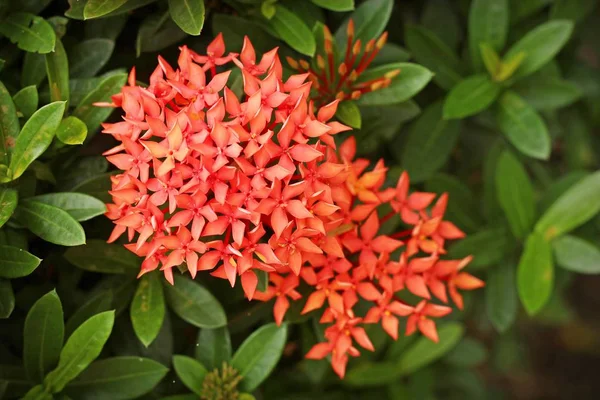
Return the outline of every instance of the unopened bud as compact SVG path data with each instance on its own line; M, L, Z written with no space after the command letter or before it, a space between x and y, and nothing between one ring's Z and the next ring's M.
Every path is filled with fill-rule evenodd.
M379 49L381 49L385 44L387 40L388 34L387 32L384 32L378 39L376 43L376 47Z
M375 82L370 85L370 89L371 91L375 91L382 88L384 85L384 81L378 81L376 82Z
M297 70L299 66L298 62L289 56L288 57L287 55L286 60L290 66L292 68Z
M354 91L353 91L351 95L351 99L356 100L360 98L361 96L361 92L358 90Z
M399 75L401 71L400 69L396 69L391 71L390 71L384 74L384 77L390 79L391 79Z
M299 63L301 68L305 70L308 70L310 67L309 63L305 60L300 60Z
M352 19L350 19L347 28L347 36L350 37L354 37L354 23Z
M369 52L373 51L373 50L375 46L375 41L376 40L372 39L368 41L365 48L365 52Z
M352 71L349 76L348 79L348 80L352 82L356 80L358 78L358 74L357 74L356 70L352 70Z
M352 51L354 55L358 55L361 51L361 40L359 39L354 43Z
M324 69L325 67L325 61L323 57L319 54L316 58L318 68L320 69Z
M335 97L336 99L337 100L342 101L345 97L345 93L342 91L341 91L337 93Z
M346 64L345 63L341 63L338 68L338 73L341 75L345 75L347 73L348 69Z

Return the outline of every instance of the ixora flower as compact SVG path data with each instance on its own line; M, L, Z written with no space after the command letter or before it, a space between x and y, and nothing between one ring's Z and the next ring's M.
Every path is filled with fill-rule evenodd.
M112 135L120 144L105 153L108 160L123 172L112 177L112 199L106 214L116 225L108 241L113 242L125 233L129 242L126 247L144 259L140 275L159 268L172 285L174 267L189 271L193 278L200 270L229 281L233 288L239 278L246 298L274 302L274 318L280 325L292 301L304 301L299 289L302 281L313 289L306 297L303 314L324 308L320 321L329 325L325 332L325 342L316 344L308 353L307 358L319 359L330 355L334 371L343 378L348 358L359 356L358 347L371 351L373 347L364 325L379 323L394 340L399 336L399 318L406 318L407 336L418 330L432 340L438 341L435 320L452 312L450 307L433 302L448 303L448 295L460 309L463 301L459 291L483 287L483 282L463 271L471 259L445 260L445 242L465 235L444 217L448 196L409 191L409 176L403 172L395 188L384 188L387 170L381 159L371 169L369 160L356 157L356 144L352 136L337 148L333 137L350 128L333 120L339 99L317 108L310 96L309 72L284 78L276 48L258 59L249 38L245 38L241 54L227 53L220 34L202 56L183 46L175 69L160 56L147 88L136 84L135 69L130 73L129 84L106 105L123 109L122 121L103 125L105 133ZM241 69L244 94L240 100L226 84L232 67ZM381 225L393 218L406 227L395 235L380 234ZM264 291L257 290L258 274L268 274L269 285ZM405 291L422 300L412 305L398 297ZM370 304L366 312L358 312L359 305ZM380 217L385 209L392 211Z

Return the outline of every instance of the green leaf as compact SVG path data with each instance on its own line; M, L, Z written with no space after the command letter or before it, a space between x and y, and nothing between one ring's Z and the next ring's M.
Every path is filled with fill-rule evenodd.
M63 143L69 145L76 145L83 144L87 135L87 127L83 121L78 118L73 116L68 117L63 119L60 124L56 132L57 138Z
M497 52L487 43L481 43L480 48L481 58L489 74L492 78L497 80L497 76L502 66L502 63Z
M371 362L365 362L349 370L342 383L352 387L365 387L386 385L397 381L401 375L395 363L391 362L379 362L375 363Z
M551 245L539 232L533 232L527 239L524 250L521 256L517 270L517 284L519 296L524 307L529 315L533 315L540 311L550 297L553 288L554 280L554 270Z
M25 124L22 129L16 140L11 161L9 167L12 179L16 179L22 175L30 164L42 154L49 146L61 121L65 108L65 102L53 102L37 110Z
M498 332L503 333L507 331L513 324L517 316L518 310L518 299L516 287L515 270L515 266L511 264L502 264L491 269L488 274L486 281L485 297L486 313L492 324Z
M552 243L557 265L567 270L583 274L596 274L600 273L600 248L593 244L583 239L569 235L565 235L553 241Z
M64 257L72 264L81 269L94 272L114 274L138 273L140 268L141 259L121 245L107 243L103 240L91 239L86 245L69 248L64 254Z
M349 19L354 20L355 29L354 40L360 39L364 46L370 39L376 39L384 30L391 16L394 3L393 0L368 0L361 3L361 4L338 29L335 34L336 40L341 49L345 50L347 42L347 27Z
M84 400L100 399L121 400L138 398L149 392L162 380L170 369L151 359L131 356L120 356L99 360L92 363L74 380L67 385L65 392L71 395L73 399Z
M555 56L569 40L573 30L573 22L566 20L555 20L544 23L538 26L528 33L509 49L505 56L505 59L510 59L519 53L524 52L526 57L515 73L515 77L519 78L530 74L538 70L555 57Z
M203 328L215 328L225 326L227 322L227 317L222 307L218 301L207 289L193 281L178 274L174 275L174 285L165 283L167 301L172 310L182 319L195 326Z
M432 363L444 355L455 347L462 337L464 333L464 328L460 324L451 322L438 328L439 343L432 342L429 338L421 337L413 344L404 351L397 363L396 367L401 375L405 376L409 375L422 368Z
M204 328L200 330L197 339L195 351L195 357L210 371L216 368L220 368L223 362L230 363L232 351L230 336L227 326L213 329Z
M567 233L588 221L600 211L600 203L598 200L600 197L600 170L580 180L572 186L551 205L538 221L535 227L535 231L539 233L548 240L555 238Z
M419 26L409 26L406 30L405 38L407 46L418 62L431 70L434 74L433 79L439 87L448 90L462 80L461 63L459 59L449 47L437 36L429 30Z
M511 229L516 238L523 239L531 232L536 216L535 202L532 184L525 169L516 156L512 154L509 150L505 150L499 157L497 166L495 179L499 203L507 218Z
M271 323L261 327L249 336L241 345L234 355L231 364L240 374L243 378L240 384L240 389L247 392L252 392L266 379L277 364L282 354L286 342L287 334L287 324L278 327L275 323Z
M469 47L472 65L476 71L481 71L483 66L480 50L481 43L486 43L493 49L498 52L502 51L506 42L510 16L508 0L474 0L471 4L469 14L468 32L469 34Z
M447 121L442 118L442 102L437 102L430 105L416 121L411 127L401 158L401 164L408 172L412 182L418 182L423 181L429 178L447 162L456 144L460 131L460 121Z
M104 122L112 112L114 108L105 108L95 107L92 103L101 102L111 102L111 96L119 92L121 88L125 83L127 78L127 74L114 74L101 81L96 89L88 94L81 102L73 112L72 115L83 121L86 125L88 130L88 139L94 135L102 122Z
M17 205L18 201L18 193L15 189L4 188L0 187L0 227L2 227L9 219L12 215Z
M86 179L76 185L72 189L72 191L77 192L84 193L92 196L106 203L113 201L108 191L111 190L112 185L111 184L110 177L115 173L106 173Z
M144 52L153 52L161 50L183 39L187 35L171 18L168 11L153 14L144 19L140 26L136 40L136 53L138 57Z
M360 111L355 101L347 100L339 103L336 113L336 117L343 123L353 128L361 129L361 116Z
M113 52L115 44L113 40L101 38L94 38L79 42L74 48L69 58L69 68L71 78L90 78L95 76L104 66L110 58Z
M0 389L2 389L2 385L5 384L4 388L11 394L11 397L22 397L32 386L31 382L27 379L25 371L21 366L1 365L0 368Z
M524 19L534 14L554 1L555 0L510 0L511 12L511 23L515 23Z
M443 359L444 363L448 364L456 368L467 368L476 367L483 364L486 360L487 356L487 350L483 343L475 339L467 337L461 340Z
M47 392L43 386L44 385L38 385L34 387L28 392L26 394L22 399L23 400L53 400L53 396Z
M277 34L291 47L302 54L309 56L313 56L316 49L316 42L311 30L299 17L280 4L276 4L276 13L270 21L270 24Z
M125 0L123 5L103 16L104 17L110 17L125 14L131 11L149 4L158 1L156 0ZM90 0L68 0L70 7L65 13L65 16L75 19L82 20L84 19L84 13L85 7Z
M597 4L597 0L555 0L550 15L551 19L569 19L576 23L583 20L594 11Z
M2 82L0 82L0 105L1 109L0 116L0 164L4 164L8 165L10 161L10 154L12 151L12 145L19 133L20 126L16 109L12 98L9 92Z
M20 223L42 239L51 243L66 246L77 246L85 243L85 233L81 225L72 217L66 212L56 207L35 201L25 200L18 205L15 216Z
M533 158L546 160L550 156L551 148L551 140L546 125L538 113L514 92L506 91L500 98L496 115L496 119L500 129L509 141L520 151L524 154Z
M169 8L169 12L174 22L185 32L191 35L200 35L204 24L205 14L204 0L168 0Z
M254 271L257 276L258 282L257 286L257 290L261 292L265 292L268 288L269 274L265 271L260 270L256 269Z
M21 85L23 87L32 85L39 86L43 82L46 77L45 62L45 57L43 54L33 53L26 53L24 59L21 75Z
M65 328L65 335L68 339L72 334L80 325L93 316L102 312L109 311L111 308L113 298L111 290L101 290L94 294L82 305L73 313L67 321Z
M71 193L65 192L63 193L50 193L33 197L28 199L53 206L61 209L66 212L78 221L86 221L106 212L106 207L103 202L91 196L80 193ZM98 253L93 255L97 257Z
M175 355L173 358L173 366L177 375L185 386L198 396L202 396L202 384L205 376L208 372L206 368L201 363L190 357L179 355Z
M466 184L454 176L442 173L437 173L425 183L425 189L430 192L441 193L447 192L451 201L448 202L446 213L446 218L457 224L460 229L474 231L478 229L480 224L480 217L477 210L477 205L474 200L472 192Z
M431 71L419 65L411 63L394 63L380 66L370 69L361 75L357 82L365 82L371 79L383 76L385 73L399 69L400 73L392 79L391 84L385 88L363 94L358 101L358 105L369 106L375 106L399 103L409 100L423 89L431 79L433 75Z
M329 10L341 12L346 11L350 11L354 10L354 0L310 0L315 4L321 7Z
M36 52L42 54L51 52L55 50L56 37L55 33L51 25L41 17L28 13L20 12L8 15L0 24L0 33L7 37L11 42L16 44L21 49L28 52Z
M8 246L4 245L0 245L0 278L7 278L12 279L26 276L32 273L40 264L41 260L28 252L17 247Z
M112 330L114 322L114 311L108 311L96 315L90 318L86 321L70 336L61 352L58 366L45 377L44 386L54 393L62 391L64 387L86 369L90 363L98 357Z
M420 25L428 29L432 32L452 49L456 49L459 43L462 39L463 32L463 28L455 10L454 3L443 0L432 0L425 3L421 14Z
M69 65L67 55L61 41L57 37L55 50L45 56L47 76L48 78L50 93L50 98L52 102L64 101L68 102L69 98Z
M532 107L537 110L552 110L565 107L575 102L584 95L577 85L568 81L558 78L542 77L534 79L523 80L516 84L512 89L528 103Z
M116 10L129 0L87 0L87 4L86 2L83 13L84 19L97 18L108 14Z
M500 95L501 88L499 85L491 81L487 75L483 74L481 75L475 75L465 79L452 88L445 101L443 110L445 119L455 119L464 118L478 113L488 108L496 99Z
M32 307L29 311L26 318L24 328L23 363L28 376L33 382L40 383L42 382L47 372L54 368L58 362L64 339L64 330L63 311L61 302L54 289L39 299Z
M267 33L261 25L238 16L223 14L214 14L212 18L213 36L221 32L228 47L234 51L238 51L242 49L244 35L251 37L255 49L260 52L266 52L281 43L268 33Z
M38 106L38 94L37 87L33 85L23 88L13 96L13 100L17 110L22 114L25 119L29 118L37 110Z
M15 302L14 294L10 280L6 279L0 279L0 319L4 319L9 318L13 310L14 310Z
M139 281L136 292L132 301L130 311L130 317L136 335L147 348L158 335L164 320L165 310L165 306L163 290L159 276L155 273L146 273Z
M503 227L492 228L481 230L451 244L448 250L448 254L451 259L460 259L472 255L473 259L469 264L469 269L472 270L491 266L498 263L503 260L508 252L510 251L512 239L507 229Z

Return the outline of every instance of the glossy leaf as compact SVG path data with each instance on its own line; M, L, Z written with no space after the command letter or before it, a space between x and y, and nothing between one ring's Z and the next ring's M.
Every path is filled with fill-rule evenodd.
M91 239L86 245L70 248L64 253L64 257L72 264L84 270L88 271L113 274L138 273L140 268L141 259L131 252L119 244L110 244L103 240Z
M121 400L138 398L149 392L162 380L170 369L151 359L131 356L120 356L99 360L92 363L74 380L67 385L65 392L71 395L73 399L89 400L94 399L102 399Z
M93 316L102 312L109 311L111 308L113 296L111 290L101 290L94 294L73 313L67 321L65 327L65 337L69 338L72 334L80 325Z
M12 156L9 168L13 179L20 177L31 163L41 155L49 146L61 121L65 108L65 102L53 102L37 110L25 124L17 138L12 152Z
M565 107L577 101L583 94L577 85L568 81L557 78L552 78L545 77L521 81L512 89L532 107L537 110L552 110Z
M536 215L533 187L525 169L517 157L507 150L499 156L495 179L499 203L507 218L511 229L516 238L520 239L524 239L532 229Z
M206 368L199 362L190 357L179 355L175 355L173 358L173 366L177 375L185 386L198 396L202 396L202 384L205 376L208 372Z
M472 63L476 71L481 71L483 66L482 61L480 47L482 43L486 43L493 49L497 51L503 50L507 37L510 17L509 0L474 0L471 4L469 14L468 30L469 36L469 50Z
M161 50L183 39L187 35L172 19L168 11L153 14L144 19L138 31L136 42L136 53L138 57L144 52L153 52Z
M5 319L10 317L14 309L15 303L15 299L14 294L10 280L6 279L0 278L0 319Z
M391 16L394 3L393 0L368 0L363 2L349 17L354 21L355 27L355 32L354 36L355 40L360 39L364 46L370 39L376 39L384 30ZM348 21L344 22L335 33L336 40L341 49L345 49L347 40L347 34L346 32Z
M28 13L21 12L11 14L4 18L0 25L0 33L7 37L21 49L28 52L35 52L43 54L52 52L55 49L56 37L55 33L51 25L41 17Z
M411 63L396 63L381 66L370 69L363 73L358 81L361 82L367 81L374 77L378 77L389 71L400 69L399 75L395 76L389 86L381 89L363 94L358 101L358 105L371 106L375 106L399 103L409 100L423 89L431 79L433 75L431 71L419 65Z
M155 273L146 273L139 281L136 292L132 301L130 311L130 317L136 335L147 348L158 335L164 320L165 310L165 306L163 290L160 280L161 278Z
M517 284L519 296L524 307L528 314L533 315L540 311L549 299L552 292L554 281L554 270L551 245L540 233L535 232L528 236L525 247L520 259L517 271Z
M6 245L0 245L0 278L7 278L12 279L26 276L32 273L40 264L41 260L30 253L20 248Z
M549 157L551 150L551 140L546 125L538 113L514 92L509 91L500 96L496 118L499 128L509 141L520 151L524 154L531 157L544 160Z
M515 73L515 77L522 77L530 74L538 70L551 60L562 48L570 38L573 30L573 22L566 20L555 20L544 23L538 26L528 33L509 49L505 56L505 59L510 59L521 52L525 53L525 58Z
M125 14L131 11L144 6L151 3L156 2L156 0L125 0L124 4L110 12L103 17L108 17ZM68 0L70 7L64 14L70 18L81 20L85 19L84 18L84 11L87 4L89 0Z
M275 15L271 18L270 23L275 32L292 48L302 54L309 56L313 56L316 49L316 42L311 30L300 18L285 7L277 3Z
M104 66L110 58L113 52L115 44L113 40L101 38L94 38L79 42L73 49L69 56L69 69L71 78L90 78L95 76Z
M17 205L18 201L18 193L15 189L4 188L0 187L0 227L2 227L9 219L12 215Z
M13 99L16 109L22 114L24 118L29 118L37 110L38 106L38 92L36 86L32 85L23 88L18 92L14 95Z
M97 18L108 14L114 11L127 2L127 0L87 0L83 13L84 19Z
M58 361L63 344L64 336L64 330L63 311L61 302L55 290L53 290L42 297L35 303L29 311L25 320L24 335L23 361L27 375L33 382L41 383L48 372L55 367Z
M222 327L213 329L204 328L199 331L196 344L195 353L195 358L197 359L210 371L216 368L220 368L223 362L230 362L232 351L230 335L227 327Z
M580 180L572 186L553 203L538 221L535 227L535 231L541 234L548 240L562 235L571 231L589 220L600 211L600 202L596 199L600 198L600 170Z
M191 35L199 35L202 30L204 24L205 14L204 0L168 0L170 16L180 28L185 32Z
M31 85L40 86L46 77L47 76L45 68L45 55L37 53L26 53L24 57L23 67L21 73L21 86L25 87Z
M205 288L194 281L175 273L174 280L174 285L165 282L164 284L167 301L171 309L182 319L195 326L203 328L215 328L223 326L227 323L227 317L222 307L216 298Z
M9 92L2 82L0 82L0 106L3 110L0 114L0 164L8 165L10 161L10 155L11 149L10 142L14 143L20 129L19 121L14 102Z
M48 242L66 246L76 246L85 243L85 234L81 225L65 211L53 206L30 200L25 200L18 205L16 216L17 220L35 234Z
M114 322L114 311L108 311L96 315L90 318L86 321L70 336L61 352L58 365L54 370L47 375L44 381L44 386L54 393L62 391L64 387L88 367L88 365L98 357L112 330Z
M490 79L487 75L475 75L465 79L452 88L445 101L443 113L445 119L459 119L474 115L488 108L496 99L500 95L501 87Z
M57 37L55 50L45 56L46 66L46 70L48 79L50 94L50 98L52 102L69 101L69 64L66 52L61 41Z
M341 12L346 11L352 11L354 8L354 0L310 0L315 4L321 7L329 10Z
M553 241L552 243L557 265L567 270L583 274L596 274L600 273L600 248L596 245L578 237L569 235L565 235Z
M62 193L50 193L33 197L28 199L50 205L61 209L66 212L78 221L86 221L97 216L101 215L106 212L106 206L99 200L91 196L80 193L71 193L66 192Z
M518 299L516 287L515 270L515 266L511 264L503 264L490 269L486 280L485 299L486 311L487 315L495 329L501 333L506 332L513 324L517 316L518 310Z
M266 379L277 364L282 354L285 344L287 336L287 325L285 324L279 327L275 324L271 323L260 328L250 335L241 345L234 355L231 364L240 374L243 378L240 384L240 388L244 391L251 392L254 390Z
M57 138L63 143L69 145L77 145L82 144L87 136L87 126L79 118L72 116L63 119L60 124L56 132Z
M473 259L469 265L470 270L478 269L494 265L502 261L510 250L513 239L507 229L503 227L495 227L488 229L483 229L468 235L464 238L449 245L448 254L451 259L460 259L472 255Z
M354 128L360 129L362 121L361 118L360 110L354 101L348 100L339 103L336 113L336 117L344 124Z

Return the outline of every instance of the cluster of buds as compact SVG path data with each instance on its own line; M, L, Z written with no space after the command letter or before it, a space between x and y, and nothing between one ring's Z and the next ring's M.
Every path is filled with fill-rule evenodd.
M107 159L123 172L112 177L112 204L108 204L107 215L116 225L110 237L112 243L125 233L130 243L125 246L143 259L140 275L158 269L173 284L173 268L187 269L192 277L203 270L234 285L239 277L246 298L274 302L274 318L280 325L291 303L302 297L297 288L302 280L313 288L303 309L304 314L324 307L321 321L328 324L325 342L316 345L306 356L319 359L331 354L333 368L342 378L349 357L360 354L354 344L373 351L363 324L380 323L393 339L398 336L398 317L408 317L406 335L418 330L433 340L438 340L433 319L449 313L452 308L432 303L432 295L447 303L447 292L460 308L463 302L458 290L478 288L484 283L462 271L470 259L443 260L445 240L461 238L465 235L451 223L443 220L447 197L426 193L410 193L407 173L400 177L397 187L383 188L387 170L380 160L371 170L369 159L355 159L356 143L352 137L337 148L333 136L350 128L333 120L339 99L317 108L310 97L311 82L307 82L308 73L293 75L284 80L276 49L264 54L258 63L252 43L246 37L240 54L226 53L221 34L208 46L207 55L200 55L182 46L176 70L161 57L147 87L136 86L135 72L130 73L129 84L105 106L122 108L124 115L121 122L104 124L104 132L113 136L120 144L106 153ZM242 69L244 97L240 99L226 86L230 67ZM392 236L377 234L381 223L398 215L407 229ZM395 297L405 288L424 300L413 306ZM361 317L353 310L360 298L372 303L372 309ZM269 281L266 291L257 291L258 273L268 273ZM379 213L385 205L393 211L380 218Z
M360 39L355 39L354 20L349 20L347 27L347 41L343 59L338 65L334 39L329 29L324 25L323 30L323 46L324 54L318 54L315 58L315 65L311 65L307 60L296 60L290 57L285 58L292 69L302 73L308 73L314 89L318 94L317 98L322 101L358 99L362 94L384 88L390 85L393 78L402 72L398 69L389 71L383 75L367 80L361 80L360 76L365 72L387 41L387 31L378 38L369 40L364 46Z

